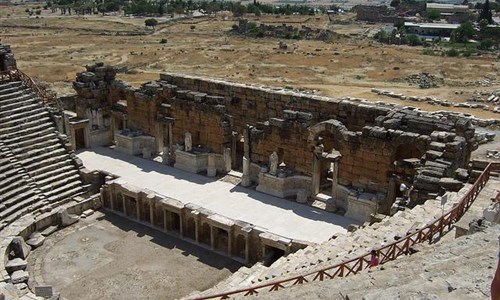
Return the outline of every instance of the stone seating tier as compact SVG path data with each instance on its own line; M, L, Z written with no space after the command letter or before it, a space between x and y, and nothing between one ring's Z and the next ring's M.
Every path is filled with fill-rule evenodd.
M310 246L280 258L269 267L263 265L259 263L250 268L243 267L227 279L211 289L198 293L194 293L190 296L198 297L212 295L220 292L239 289L256 285L279 279L309 272L342 262L368 252L372 249L391 243L398 237L404 237L407 233L422 227L441 216L442 209L440 200L428 200L424 204L415 206L415 208L397 212L394 216L385 218L380 222L362 227L355 231L331 239L324 243ZM444 211L450 210L473 185L468 184L458 192L449 192L448 201L444 207Z
M26 213L35 212L44 207L53 207L66 200L83 192L81 178L76 164L74 164L68 152L64 146L64 139L60 137L47 109L43 105L33 90L19 81L0 84L0 229Z

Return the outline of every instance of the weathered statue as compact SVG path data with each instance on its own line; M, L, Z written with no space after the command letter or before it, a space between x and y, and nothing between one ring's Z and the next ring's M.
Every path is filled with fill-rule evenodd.
M271 175L276 176L277 174L277 170L279 158L276 152L273 152L269 157L269 166L270 164L269 172Z
M186 132L185 134L184 143L185 149L183 149L187 152L190 152L192 149L192 137L190 132Z

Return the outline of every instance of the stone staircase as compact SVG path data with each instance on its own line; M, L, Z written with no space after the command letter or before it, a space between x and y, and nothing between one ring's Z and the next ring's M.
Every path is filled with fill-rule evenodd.
M451 240L430 245L424 243L419 245L417 253L388 262L374 270L364 271L360 274L343 278L303 284L273 292L262 292L257 296L250 296L244 297L239 295L231 298L238 299L312 299L353 300L362 299L367 300L390 299L489 299L490 286L497 264L498 242L497 238L500 226L494 225L483 231Z
M355 231L339 236L324 243L306 247L279 259L268 267L258 263L250 268L242 267L227 279L213 288L200 293L192 293L187 298L193 298L211 295L227 291L235 290L266 283L293 276L310 272L340 263L366 253L373 249L393 242L397 239L404 236L408 233L423 227L441 216L442 208L440 200L427 200L425 203L403 211L399 211L391 217L386 217L380 222L362 227ZM473 185L467 184L458 192L448 192L448 201L444 207L445 212L452 208Z
M266 272L262 273L257 280L253 280L252 284L289 276L296 274L302 274L336 264L346 260L351 259L368 252L372 249L389 244L402 237L406 236L407 233L422 227L441 216L442 209L440 201L436 200L428 200L422 205L418 205L414 208L403 211L398 211L394 216L384 218L381 222L373 224L369 226L365 226L355 231L339 236L324 243L307 247L280 259L271 265ZM445 211L449 210L460 199L461 195L466 193L470 189L472 185L468 185L458 193L449 193L449 200L445 206Z
M44 207L51 208L83 192L82 183L77 167L64 145L66 139L59 135L47 109L43 107L35 93L21 82L0 83L0 228L27 213L36 211Z

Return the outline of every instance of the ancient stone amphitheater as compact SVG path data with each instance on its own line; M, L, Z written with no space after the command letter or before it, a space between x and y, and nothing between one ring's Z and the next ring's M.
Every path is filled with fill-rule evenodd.
M244 265L239 270L210 289L185 295L187 299L224 299L248 296L269 299L483 299L489 296L489 287L496 264L500 197L500 162L471 160L469 156L483 136L475 134L472 117L443 111L430 113L409 107L371 103L361 99L334 99L276 89L173 74L161 74L160 79L136 88L116 79L114 67L97 64L78 74L74 83L76 95L57 99L46 93L18 68L9 47L0 44L0 253L4 256L0 268L0 299L38 299L59 297L57 288L37 281L41 270L29 265L29 256L57 231L98 210L115 214L130 222L138 222L161 232L228 257ZM370 268L371 250L376 250L381 265ZM140 171L123 167L125 163L140 165ZM175 180L167 182L166 174L174 174Z

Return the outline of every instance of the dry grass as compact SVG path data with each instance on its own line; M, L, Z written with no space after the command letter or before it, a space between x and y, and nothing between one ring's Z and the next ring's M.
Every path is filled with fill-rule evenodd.
M135 85L158 78L158 73L165 71L223 78L230 81L256 83L307 89L332 97L351 96L415 105L415 102L406 102L377 96L369 91L373 87L382 88L412 96L432 96L453 101L465 101L472 91L482 87L465 87L466 82L481 80L487 76L494 77L500 73L500 63L494 55L468 58L454 58L422 55L422 48L416 47L381 45L360 37L364 32L373 29L373 25L332 25L332 29L352 36L338 39L332 43L288 40L288 51L278 50L278 39L252 39L231 35L227 33L237 21L229 15L171 22L158 26L154 33L144 27L144 19L94 16L61 16L43 10L41 18L28 18L23 10L27 7L21 5L1 10L0 19L2 42L12 45L18 60L19 67L40 80L52 83L59 92L72 92L71 84L76 72L83 70L83 66L98 61L127 67L133 71L118 77ZM439 88L424 90L409 85L402 80L405 76L420 72L427 72L442 76L449 85ZM276 23L304 23L312 27L328 28L328 18L324 16L317 18L295 16L281 17L268 16L259 18L257 22ZM498 118L498 114L478 109L449 108L457 111L468 112L484 118ZM426 109L443 109L443 107L417 104ZM465 90L464 95L455 95L455 90ZM163 37L168 40L167 44L158 43ZM130 35L131 31L144 35Z

